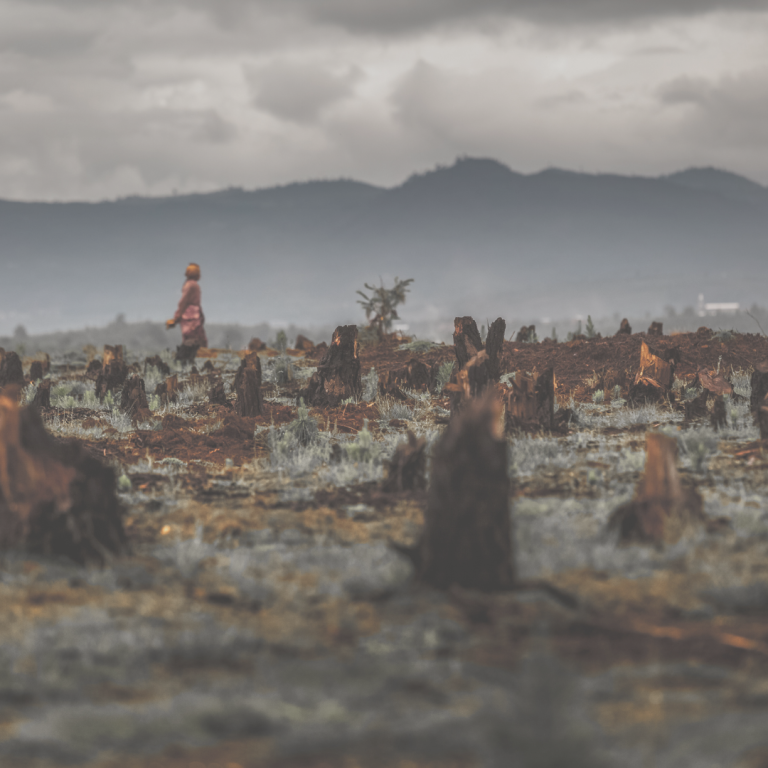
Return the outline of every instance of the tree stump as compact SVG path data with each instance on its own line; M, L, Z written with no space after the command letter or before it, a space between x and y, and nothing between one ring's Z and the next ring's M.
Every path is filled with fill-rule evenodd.
M469 316L463 317L456 317L454 321L455 328L453 336L455 352L459 368L460 369L464 368L471 359L484 349L477 326L473 318Z
M31 364L29 373L30 381L34 382L42 379L44 375L43 370L43 365L42 361L38 360L34 360Z
M0 396L0 550L20 549L33 554L48 556L66 556L81 564L90 563L103 564L114 556L127 550L127 543L122 521L123 512L117 498L114 471L86 453L78 442L62 443L54 440L46 431L38 413L34 409L20 408L8 398Z
M518 372L512 380L505 398L505 430L508 435L520 431L532 432L545 431L552 431L554 427L555 382L553 367L550 367L540 374L526 375Z
M41 408L50 408L51 406L50 394L51 388L51 380L42 380L38 386L34 397L31 406L39 410Z
M102 367L105 367L114 361L124 362L123 346L121 345L110 346L105 344L103 354Z
M490 380L495 382L499 381L501 374L500 366L501 362L501 355L506 329L506 322L501 318L497 318L490 326L486 337L485 350L488 355L487 366ZM535 334L535 326L531 326L534 334Z
M406 365L405 374L405 384L409 389L423 391L428 391L430 383L430 368L424 363L413 357Z
M697 397L690 401L686 402L684 406L685 411L685 421L689 422L697 418L702 418L706 415L708 410L707 405L710 394L708 390L704 389Z
M715 373L709 373L706 368L701 368L697 373L697 379L699 386L715 395L722 395L724 394L733 395L733 387L722 375Z
M155 367L162 376L167 377L171 376L171 370L168 364L158 355L155 355L150 357L145 358L144 365L144 374L146 375L148 367Z
M500 402L489 395L470 403L461 415L450 423L434 449L424 532L419 547L419 572L421 579L443 590L455 585L470 589L493 591L506 589L512 586L514 575L509 497L511 484L507 472L507 444L499 430Z
M636 404L650 400L655 401L663 399L669 395L674 380L675 362L673 351L671 360L666 360L651 350L646 343L641 343L640 365L628 395L629 403Z
M386 478L383 484L383 490L391 492L415 490L420 490L426 488L426 438L418 438L409 430L407 434L407 442L398 444L391 459L386 468Z
M653 321L647 331L647 335L652 336L663 336L663 322Z
M294 348L298 350L308 352L313 350L315 346L313 342L306 337L301 334L298 334L295 341Z
M319 363L317 370L310 379L306 388L300 395L307 405L319 407L334 407L339 405L342 400L354 397L360 397L362 393L361 369L358 350L357 325L349 325L336 327L330 347Z
M261 351L267 348L266 342L261 341L258 337L253 337L248 344L248 351L252 352L256 352Z
M0 392L7 387L23 387L26 383L23 372L22 362L17 353L13 351L8 351L4 355L0 364Z
M89 362L86 369L85 377L91 380L97 380L102 370L102 363L100 359L95 358Z
M175 359L183 365L189 365L194 363L198 349L200 349L200 345L196 344L181 344L177 348Z
M140 377L135 375L127 378L124 383L122 390L120 404L120 409L131 416L132 421L136 422L143 422L148 421L151 417L146 395L144 380Z
M756 419L760 432L761 440L768 440L768 398L766 398L756 412Z
M536 337L536 325L531 325L529 326L522 326L516 335L515 339L515 343L519 344L532 342Z
M263 404L261 392L261 379L262 375L260 359L256 353L248 353L243 359L235 377L234 387L237 396L236 405L236 411L239 416L255 417L261 415L263 408Z
M689 531L705 523L702 498L695 489L683 486L676 466L677 454L677 443L675 439L660 433L648 433L646 437L646 458L645 473L638 486L634 500L621 506L612 514L608 524L609 531L618 531L620 543L673 544Z
M727 428L727 418L725 402L723 396L720 394L715 397L713 411L710 418L711 426L716 430Z
M487 346L482 343L475 322L470 316L455 318L454 345L460 374L465 368L468 372L469 396L476 397L484 392L491 382L498 381L500 377L500 358L506 325L502 318L497 318L490 326L486 340Z
M751 377L750 411L755 415L768 394L768 362L764 362L756 365Z
M118 390L122 388L128 375L128 366L121 360L115 359L107 365L103 367L97 378L95 388L96 394L100 401L103 401L107 393Z
M214 404L228 406L229 404L227 397L223 380L219 378L215 380L209 390L208 397L210 404Z
M627 318L623 318L621 321L619 330L617 331L616 335L632 335L632 329Z

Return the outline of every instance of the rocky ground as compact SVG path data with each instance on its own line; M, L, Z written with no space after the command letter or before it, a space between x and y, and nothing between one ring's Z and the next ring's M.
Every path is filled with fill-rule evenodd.
M196 359L196 374L164 358L182 384L177 402L164 405L151 393L166 376L142 358L128 358L145 381L151 417L135 424L110 395L100 402L81 353L60 354L51 361L51 406L42 410L48 432L75 441L115 469L131 553L98 568L11 550L0 559L0 765L156 768L546 766L678 766L761 768L768 763L768 458L749 410L749 376L755 366L768 360L768 338L702 332L654 339L655 348L680 350L674 399L631 408L625 400L645 334L559 343L503 343L502 373L554 368L558 406L574 413L563 434L508 435L510 506L519 589L490 595L457 588L440 592L417 581L407 552L422 532L426 491L385 491L385 467L408 429L432 447L448 422L450 405L445 390L454 348L392 337L361 350L363 397L331 409L299 408L296 396L318 364L310 353L261 351L265 413L255 418L238 417L231 406L239 354L216 350ZM645 465L645 432L659 430L677 438L681 474L701 492L709 525L668 547L621 546L606 529L611 512L632 497ZM697 396L697 373L704 368L733 382L725 427L715 432L708 416L684 423L682 403ZM433 371L432 391L408 391L404 400L380 394L376 385L416 357ZM211 382L223 380L228 404L208 403ZM31 403L38 386L30 383L21 397Z

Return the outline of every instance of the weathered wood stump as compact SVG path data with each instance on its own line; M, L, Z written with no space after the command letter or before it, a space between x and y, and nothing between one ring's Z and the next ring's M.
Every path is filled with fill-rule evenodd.
M407 435L407 442L398 444L391 459L386 468L386 477L382 486L384 490L391 492L426 489L426 438L417 438L409 429Z
M647 335L652 336L663 336L663 322L653 321L647 331Z
M104 345L102 365L104 367L108 366L111 362L116 361L124 362L124 354L122 345L114 345L116 346Z
M453 336L455 352L459 368L460 369L464 368L471 359L484 349L477 326L473 318L469 316L463 317L456 317L454 321L455 327Z
M0 364L0 392L7 387L22 387L26 384L24 376L22 362L17 353L13 351L8 351L4 355Z
M229 404L227 397L223 380L218 377L213 383L209 390L208 397L210 404L214 404L228 406Z
M300 393L307 405L319 407L334 407L340 404L342 400L352 397L360 397L362 393L361 369L358 350L357 325L349 325L336 327L330 347L319 363L317 370L311 377L305 390Z
M497 318L489 327L485 344L485 350L488 355L487 366L490 380L494 382L498 382L501 375L501 368L500 370L502 348L506 329L506 322L501 318ZM535 326L531 326L532 330L535 335Z
M609 530L618 531L620 543L649 543L658 545L675 543L687 532L705 523L702 498L696 489L683 486L676 466L677 454L677 443L675 439L661 433L648 433L646 437L646 458L645 473L638 486L635 499L614 511L608 523Z
M727 428L727 418L725 401L721 393L715 397L713 410L710 419L711 426L716 430Z
M29 376L31 382L39 381L43 378L44 374L43 369L43 362L39 360L35 360L31 362Z
M51 381L50 379L41 381L37 388L36 392L31 404L32 407L37 409L44 408L51 408L51 402L50 396L51 386Z
M755 415L768 395L768 362L757 364L751 376L751 386L750 409Z
M540 374L526 375L518 372L510 383L510 388L505 395L505 430L509 435L521 431L531 432L544 431L552 431L554 427L555 381L553 368L550 367Z
M315 346L313 342L309 339L301 334L298 334L294 344L294 348L298 350L308 352L313 350Z
M178 392L179 388L178 379L178 375L169 376L164 382L159 382L155 389L154 395L158 396L162 406L166 406L172 403L176 403L178 399Z
M200 345L194 344L182 344L177 347L175 359L183 365L189 365L194 363L198 349L200 349Z
M498 318L490 325L486 341L489 343L483 346L475 321L469 316L455 318L454 347L459 367L456 384L447 385L446 389L455 393L451 400L451 413L461 410L462 405L468 398L477 397L487 390L489 386L500 379L500 357L506 325L502 318Z
M21 409L9 398L0 396L0 550L19 549L33 554L67 556L79 564L91 563L102 564L128 549L122 521L123 512L117 498L114 471L86 453L78 442L60 443L47 434L37 410L26 408Z
M102 368L96 380L95 389L96 394L99 400L103 401L107 393L119 390L121 390L128 375L128 367L123 360L114 359L107 365Z
M146 375L148 367L155 367L162 376L167 377L171 375L171 370L168 364L158 355L155 355L150 357L145 358L144 365L144 374Z
M251 417L258 416L263 412L263 402L261 392L261 385L262 375L260 359L256 353L248 353L243 359L235 377L234 385L237 398L235 407L238 415Z
M443 590L454 585L488 592L510 588L514 580L511 525L509 504L510 482L507 472L507 445L499 428L501 405L495 397L488 396L472 401L457 419L452 420L434 449L424 531L419 547L419 572L421 579Z
M252 352L256 352L261 351L267 348L266 343L261 340L257 337L253 337L248 344L248 351Z
M617 331L616 335L632 335L632 329L627 318L623 318L621 321L619 330Z
M715 395L733 394L733 387L721 374L715 373L711 373L705 368L701 368L697 373L697 383L704 389Z
M143 378L135 375L126 378L121 392L120 409L131 416L132 421L137 422L147 422L151 417L151 412L148 405L145 389L145 384Z
M674 379L675 365L675 353L667 354L668 360L651 350L647 343L641 343L640 365L628 395L628 399L631 404L638 404L644 402L661 400L670 395L671 390Z
M98 358L94 358L88 363L85 374L86 378L93 380L97 380L102 370L102 361Z

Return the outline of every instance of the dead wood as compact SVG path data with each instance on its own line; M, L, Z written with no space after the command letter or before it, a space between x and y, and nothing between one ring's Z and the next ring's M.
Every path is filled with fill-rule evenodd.
M768 399L766 399L763 404L758 409L756 413L756 419L760 432L761 440L768 440Z
M499 381L501 374L500 366L502 346L503 345L506 328L506 322L501 318L497 318L489 327L486 339L485 350L488 355L487 366L490 380L495 382ZM535 325L531 327L535 334Z
M494 382L500 379L500 356L506 328L505 320L497 318L490 326L487 338L488 346L483 345L475 322L470 316L455 318L454 346L459 368L455 385L446 387L448 391L454 391L451 404L452 413L460 409L462 402L471 397L478 397ZM454 396L461 392L461 397Z
M670 396L672 385L674 380L675 362L675 355L674 351L666 353L667 360L650 348L646 342L641 343L640 364L633 383L629 390L628 399L630 403L635 404L647 401L658 401Z
M554 427L555 382L553 369L549 368L540 374L523 374L518 372L511 381L505 397L505 431L510 434L520 431L534 432L543 431L552 431Z
M169 376L164 382L161 382L156 386L154 394L160 398L160 402L162 406L166 406L172 403L176 403L178 399L178 392L179 388L178 381L178 375Z
M100 401L103 401L107 393L118 390L122 388L128 375L128 367L123 360L114 359L110 363L103 367L98 376L96 381L95 390L96 394Z
M755 414L768 395L768 362L757 364L751 376L751 385L750 410Z
M319 407L335 407L347 398L359 398L362 393L361 368L359 357L357 325L340 326L335 329L330 347L318 364L318 368L310 379L306 388L300 393L307 405Z
M37 409L44 408L50 408L51 406L50 394L51 388L51 379L41 381L37 388L35 395L31 404L31 406Z
M213 381L213 383L209 390L208 397L210 404L214 404L226 406L229 405L223 380L219 378Z
M453 336L455 351L458 363L459 369L464 368L469 361L484 349L477 326L473 318L469 316L463 317L456 317L454 321L455 327Z
M408 400L408 396L402 390L399 383L402 377L395 370L390 370L385 377L380 378L378 384L378 394L384 397L391 397L400 401L404 402Z
M298 350L307 352L313 350L315 346L313 342L306 337L301 334L298 334L294 344L294 348Z
M658 545L675 543L687 532L706 523L702 499L696 489L683 486L676 466L677 454L677 443L675 439L661 433L648 433L646 437L646 458L645 473L638 486L635 499L614 511L608 523L608 529L618 531L620 543L649 543Z
M516 335L515 339L515 343L528 343L535 338L536 332L536 325L531 325L529 326L522 326Z
M710 419L711 426L716 430L727 428L727 419L725 402L722 394L715 396L713 410Z
M386 477L382 486L383 490L391 492L426 489L426 439L422 437L417 439L410 429L407 433L407 442L398 444L391 459L386 468Z
M652 336L663 336L663 322L653 321L647 331L647 335Z
M697 418L702 418L706 416L708 411L708 400L711 395L708 390L704 389L696 398L684 404L685 414L685 421L689 422Z
M235 407L238 415L242 417L246 416L250 417L259 416L263 411L263 402L261 392L262 375L260 359L256 353L250 351L243 359L235 377L234 386L237 398Z
M122 345L114 345L116 346L104 345L103 358L102 363L104 367L108 366L111 362L116 361L124 362L124 354Z
M44 375L43 370L43 363L39 360L35 360L31 362L29 376L31 382L38 381L42 379Z
M488 395L470 403L461 415L450 423L434 450L424 532L419 547L419 573L422 579L436 587L446 589L454 585L485 591L496 591L510 588L514 580L511 525L509 505L510 481L507 472L507 446L499 427L501 405L496 397Z
M144 380L140 377L135 375L126 378L121 393L120 410L130 415L133 422L147 422L151 417L146 395Z
M86 453L78 442L59 443L48 435L38 414L34 409L20 408L9 398L0 395L0 550L21 549L33 554L66 556L81 564L92 562L102 564L126 550L127 544L122 522L122 510L117 498L114 472Z
M194 364L198 349L200 349L200 345L196 344L182 344L177 347L175 359L183 365Z
M85 374L86 378L93 380L97 380L102 369L102 363L100 359L94 358L88 363Z
M145 358L144 365L144 374L146 375L148 367L155 367L162 376L167 377L171 375L171 370L168 364L158 355L155 355L150 357Z
M17 353L13 351L8 351L4 355L0 364L0 392L7 387L22 387L26 384L23 372L22 362Z
M715 395L733 394L733 387L722 375L715 373L711 373L705 368L701 368L697 373L697 382L701 387Z
M248 344L248 351L255 352L261 351L267 348L267 344L257 337L253 337Z
M632 329L627 318L623 318L620 324L620 327L616 334L617 335L632 335Z

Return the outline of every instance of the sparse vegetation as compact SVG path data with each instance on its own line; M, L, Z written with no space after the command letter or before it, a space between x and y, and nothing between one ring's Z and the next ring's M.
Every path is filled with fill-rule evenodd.
M380 339L386 333L390 332L393 322L399 319L396 307L405 302L406 294L410 290L408 286L412 283L414 279L401 280L396 277L393 288L386 288L382 281L380 286L376 287L366 283L364 287L369 291L370 296L360 290L356 292L363 298L357 301L364 309L370 328L375 330Z

